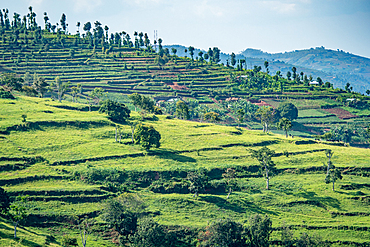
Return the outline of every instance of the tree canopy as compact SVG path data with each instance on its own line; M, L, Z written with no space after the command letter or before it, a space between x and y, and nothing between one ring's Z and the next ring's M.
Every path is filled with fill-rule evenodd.
M298 118L298 110L296 106L294 104L285 102L280 104L279 105L277 109L281 117L283 117L288 119L291 121Z
M105 100L100 107L99 112L107 114L111 120L116 122L123 123L130 117L130 111L125 104L120 103L110 100Z
M139 124L136 128L134 134L134 139L136 144L141 144L141 146L147 150L148 150L152 147L160 148L160 141L161 137L160 133L156 130L155 130L153 126L144 126L143 124Z

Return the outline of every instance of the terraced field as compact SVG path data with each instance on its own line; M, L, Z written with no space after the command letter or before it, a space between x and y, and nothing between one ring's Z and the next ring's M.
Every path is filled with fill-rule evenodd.
M154 217L160 223L168 227L188 227L195 231L220 218L231 218L243 224L254 213L267 214L273 222L272 242L280 240L280 232L283 221L292 226L295 235L304 232L318 235L336 246L368 244L370 238L369 203L370 189L368 182L370 171L369 149L339 146L335 144L273 134L264 134L260 131L173 119L160 115L142 122L153 125L162 134L161 147L147 152L137 145L131 145L131 126L121 125L124 133L121 145L114 140L114 125L106 116L95 111L89 112L64 109L81 109L83 105L65 102L60 103L46 99L31 98L18 95L16 100L0 99L0 184L13 199L18 195L28 195L30 215L20 230L21 246L41 246L47 242L52 246L59 246L64 233L78 238L78 229L73 219L88 217L96 220L94 233L88 237L89 246L112 246L117 237L100 215L101 202L110 197L115 197L122 193L133 193L139 195L147 206L146 214ZM277 169L271 180L271 190L265 190L265 182L256 160L251 157L248 149L259 149L263 145L277 152L273 159ZM186 178L187 172L205 168L210 181L205 191L197 199L189 192ZM342 171L343 179L336 182L335 191L331 191L331 184L324 183L327 159L325 153L328 148L334 151L333 164ZM236 169L238 189L228 199L222 174L229 167ZM12 238L12 223L0 217L1 246L9 246L17 244ZM119 186L113 186L105 181L109 178L98 174L115 174L120 177ZM139 114L133 111L131 119L140 119ZM27 114L27 123L22 122L21 114ZM316 111L317 116L326 116L322 111ZM301 116L306 117L304 110Z

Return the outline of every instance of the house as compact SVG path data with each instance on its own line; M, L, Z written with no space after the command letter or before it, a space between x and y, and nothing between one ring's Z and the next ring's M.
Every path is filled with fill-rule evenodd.
M308 84L310 85L319 85L319 82L315 81L313 81Z

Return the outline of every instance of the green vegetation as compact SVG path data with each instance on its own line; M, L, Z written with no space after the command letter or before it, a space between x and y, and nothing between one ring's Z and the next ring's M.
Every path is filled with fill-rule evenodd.
M279 73L270 76L270 62L264 63L265 71L259 66L246 70L246 61L231 61L231 66L220 65L220 51L216 46L194 58L194 47L187 48L192 59L176 57L176 51L164 48L159 38L157 51L145 33L135 32L133 42L126 32L108 35L109 28L96 21L93 30L90 21L83 25L84 34L67 34L66 15L62 15L59 28L49 22L44 13L45 30L37 25L34 12L31 8L23 23L16 14L11 24L6 10L1 23L0 50L4 53L1 63L3 72L0 81L0 178L1 210L5 214L0 220L0 245L42 246L51 245L114 246L118 244L129 246L233 246L280 245L284 242L297 244L322 243L321 239L332 245L366 245L369 238L369 149L356 148L352 145L367 145L369 135L367 109L369 97L354 93L349 85L346 90L334 89L330 83L309 86L310 79L293 67L291 75L285 78ZM286 137L276 133L274 124L278 122ZM292 137L288 138L287 131L291 128ZM225 227L230 229L230 235L225 234ZM299 135L317 138L306 139Z
M164 227L163 231L167 234L168 229L176 229L177 238L192 242L208 222L214 222L223 217L242 223L255 213L266 214L271 218L273 231L269 239L274 243L281 240L280 233L283 222L289 225L294 239L307 238L317 236L332 243L346 242L361 243L366 242L368 222L367 218L368 207L367 198L370 193L366 180L368 175L368 149L330 145L331 143L309 141L300 138L288 139L282 136L232 127L172 119L157 114L158 120L147 118L140 120L146 125L151 124L161 135L160 147L147 151L139 145L133 145L131 139L131 126L127 123L122 125L122 143L114 142L115 124L107 120L106 116L96 111L81 111L80 104L64 102L63 104L47 99L32 98L16 95L16 100L4 99L0 102L4 109L1 114L1 185L13 201L17 195L28 195L29 215L22 226L49 234L56 244L67 238L80 239L77 221L72 220L76 216L82 219L86 216L96 219L87 238L87 244L97 245L121 240L108 236L110 227L103 215L97 216L103 202L111 196L118 199L121 193L138 194L145 206L138 214L155 216L154 220ZM266 191L264 184L263 171L258 168L259 162L251 157L246 149L259 150L259 146L265 146L276 153L271 158L275 165L274 174ZM336 189L332 192L332 185L325 184L327 158L324 152L329 149L336 154L330 158L344 178L335 181ZM19 229L16 237L40 244L47 240L45 235L36 236ZM12 244L12 222L2 219L4 239L4 245ZM140 118L138 113L132 112L128 122ZM201 180L191 179L197 173L207 178ZM27 122L22 123L21 114L27 114ZM105 224L106 231L97 230ZM188 231L189 235L181 235L183 231ZM191 197L197 191L198 197ZM129 212L136 212L130 206ZM62 225L64 230L58 230ZM16 128L12 126L25 126Z

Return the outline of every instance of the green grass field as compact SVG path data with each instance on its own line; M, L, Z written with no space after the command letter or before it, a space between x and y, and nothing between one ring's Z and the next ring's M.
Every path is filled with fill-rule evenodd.
M196 227L204 227L216 219L228 217L243 223L254 213L266 214L272 219L274 228L278 228L285 222L292 226L296 235L305 231L316 234L331 242L346 241L357 243L367 242L370 237L369 202L370 188L368 182L370 149L330 145L296 137L290 138L277 134L265 134L261 131L166 118L160 115L155 120L143 120L144 124L151 124L162 134L161 147L147 152L137 145L131 144L131 130L129 125L122 125L124 134L121 144L114 141L114 124L102 113L63 109L67 106L78 108L79 104L18 96L16 100L0 99L0 147L1 167L7 167L0 171L0 183L13 199L17 195L29 195L31 215L40 218L34 222L27 222L27 227L20 229L18 241L12 240L12 224L4 219L0 221L1 246L38 246L44 244L48 235L53 236L50 246L58 246L64 233L78 237L77 227L65 221L74 216L92 215L100 223L104 223L97 213L101 208L101 202L111 196L117 196L120 192L110 192L104 184L86 182L71 175L75 172L95 168L104 169L113 168L139 176L127 189L131 193L138 193L147 206L147 212L157 212L155 218L160 224ZM229 166L240 171L237 181L240 189L232 193L227 201L225 191L209 191L194 199L191 194L167 193L154 193L150 186L155 182L174 183L185 179L172 174L206 168L211 176L211 184L222 183L222 174ZM278 172L270 181L271 189L266 191L264 179L259 172L252 169L259 163L250 157L249 148L258 149L264 145L278 153L289 152L289 156L281 155L274 158ZM334 193L330 184L324 184L325 170L321 168L328 162L325 153L326 148L334 150L333 164L342 170L344 180L337 181ZM113 246L112 239L107 233L95 232L89 240L89 246ZM42 156L46 161L33 164L11 161L10 158L24 157ZM144 183L140 179L141 174L158 174ZM13 127L23 125L21 114L26 114L29 128ZM273 231L272 240L279 240L279 231ZM132 118L139 119L139 115L133 111ZM305 110L302 114L313 114L312 110ZM318 115L323 113L315 110ZM31 225L36 222L38 227Z

